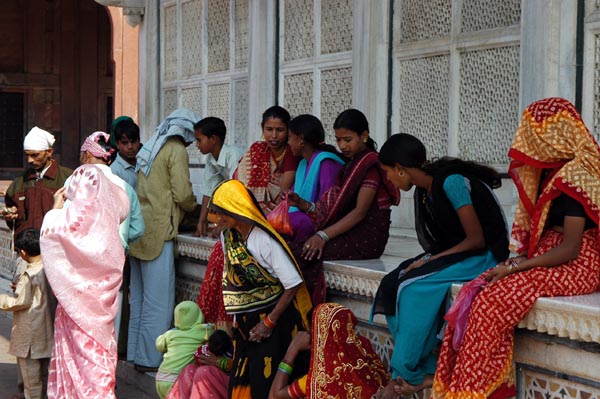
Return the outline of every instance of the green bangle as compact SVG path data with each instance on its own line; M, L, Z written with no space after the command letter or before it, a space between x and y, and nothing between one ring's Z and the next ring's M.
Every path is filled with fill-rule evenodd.
M228 372L228 359L225 357L220 357L217 363L217 367L223 371L226 372Z
M293 371L293 367L290 365L282 361L282 362L279 363L278 370L288 375L291 375Z

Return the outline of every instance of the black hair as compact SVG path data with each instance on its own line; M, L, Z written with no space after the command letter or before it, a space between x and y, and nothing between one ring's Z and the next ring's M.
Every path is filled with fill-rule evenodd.
M340 157L340 155L334 146L325 143L325 132L321 121L315 116L308 114L302 114L292 119L289 124L289 132L296 135L302 135L304 143L317 150L332 152Z
M41 254L39 241L40 235L39 231L35 229L31 228L27 228L16 235L15 242L15 247L16 249L25 251L29 256L37 256Z
M207 117L202 119L194 124L194 130L199 132L204 135L208 137L217 136L223 144L226 136L226 127L224 122L222 119L215 117Z
M262 117L261 128L262 128L268 119L278 119L282 121L288 127L291 119L289 112L285 108L276 105L269 108L263 113Z
M416 137L405 133L393 134L385 143L380 150L378 159L383 165L392 166L398 164L404 167L415 168L419 168L429 175L432 176L450 171L454 171L457 173L466 174L477 178L493 188L498 188L501 184L501 178L497 171L490 167L471 161L466 161L451 157L444 157L427 162L426 149L423 143Z
M231 351L232 347L232 342L229 336L224 330L218 329L211 334L208 341L208 347L211 353L217 356L222 356Z
M121 121L115 126L114 131L114 136L116 141L121 141L124 134L130 141L140 141L140 131L139 127L136 123L131 120L126 119Z
M347 109L338 115L333 125L333 128L336 129L344 128L354 132L360 135L365 131L369 132L369 125L366 116L360 111L356 109ZM376 142L369 136L366 143L367 147L372 150L376 150L377 146Z

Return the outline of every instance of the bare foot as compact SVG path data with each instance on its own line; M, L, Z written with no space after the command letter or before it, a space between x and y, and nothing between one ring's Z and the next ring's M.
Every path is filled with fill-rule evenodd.
M418 385L414 385L410 384L404 380L402 380L401 383L399 378L400 389L401 396L410 396L417 392L427 388L431 388L433 384L433 375L425 375L422 383Z

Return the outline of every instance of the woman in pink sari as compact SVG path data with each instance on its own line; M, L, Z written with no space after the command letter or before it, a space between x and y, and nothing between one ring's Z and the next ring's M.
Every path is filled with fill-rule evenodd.
M109 180L99 168L91 164L80 166L73 174L67 188L58 190L55 196L54 209L47 213L42 226L40 243L46 276L58 301L55 320L55 331L53 355L51 359L48 382L48 398L114 399L115 374L117 359L117 348L114 329L114 319L118 305L118 294L122 279L122 272L125 256L119 235L119 224L126 218L129 208L129 202L125 191ZM63 207L65 198L71 202Z

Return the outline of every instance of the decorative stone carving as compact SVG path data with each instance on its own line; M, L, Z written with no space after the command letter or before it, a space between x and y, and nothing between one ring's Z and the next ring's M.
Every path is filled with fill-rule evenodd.
M553 398L567 399L600 398L600 388L591 385L586 385L569 379L554 375L546 374L526 369L521 370L522 376L521 381L523 382L520 391L519 398L524 399Z
M451 30L451 6L452 0L432 0L424 2L419 0L395 0L394 11L394 20L398 21L395 25L395 42L403 43L438 38L448 36Z
M593 129L593 133L597 139L600 132L600 34L596 34L594 37L595 44L594 49L595 49L594 66L594 85L595 91L594 90L593 122L594 124ZM597 0L597 7L599 7L600 0Z
M163 96L163 118L167 116L178 108L178 94L177 89L165 89Z
M326 135L325 139L326 143L335 145L335 135L333 129L333 124L338 114L344 110L352 106L352 67L342 68L322 71L321 76L321 107L320 118L324 126Z
M134 27L140 24L142 20L142 16L144 15L146 2L145 0L94 0L98 3L104 6L123 7L123 14L126 18L127 23L131 26Z
M208 85L207 102L207 115L219 117L227 123L229 122L229 105L230 98L229 87L230 87L229 83L224 83L220 84Z
M462 19L461 24L461 31L466 32L471 32L506 27L519 24L521 16L521 0L505 0L501 1L491 0L463 0L461 12Z
M164 80L169 81L177 79L177 66L178 62L177 41L177 5L175 4L164 8L163 17L163 42L164 56L162 56L164 68Z
M313 73L302 73L300 74L289 75L284 77L284 107L289 111L291 115L296 115L308 113L313 114Z
M182 4L182 75L185 77L202 74L202 50L203 46L202 31L203 24L202 21L202 0L193 0Z
M320 26L321 36L321 54L330 54L352 50L353 26L353 17L352 0L321 0L321 22Z
M241 147L246 149L249 145L248 140L248 124L249 102L249 88L247 79L233 82L234 116L232 135L228 135L228 140Z
M189 109L193 111L197 116L202 117L202 87L190 87L188 88L182 88L181 93L181 106Z
M421 139L427 149L429 158L448 155L448 118L449 96L449 55L439 55L398 61L398 70L397 74L398 90L397 96L398 100L399 132L410 133Z
M508 164L507 152L517 126L520 114L519 105L519 65L520 51L519 46L509 46L466 52L461 53L460 72L459 116L458 129L459 157L496 165Z
M249 8L248 0L235 0L235 8L234 12L235 20L235 69L248 68L248 54Z
M208 0L207 9L208 60L208 73L214 72L229 71L230 67L230 2L221 0Z
M297 60L312 57L314 56L314 7L313 0L285 0L284 5L284 25L283 29L284 35L284 57L285 61Z

